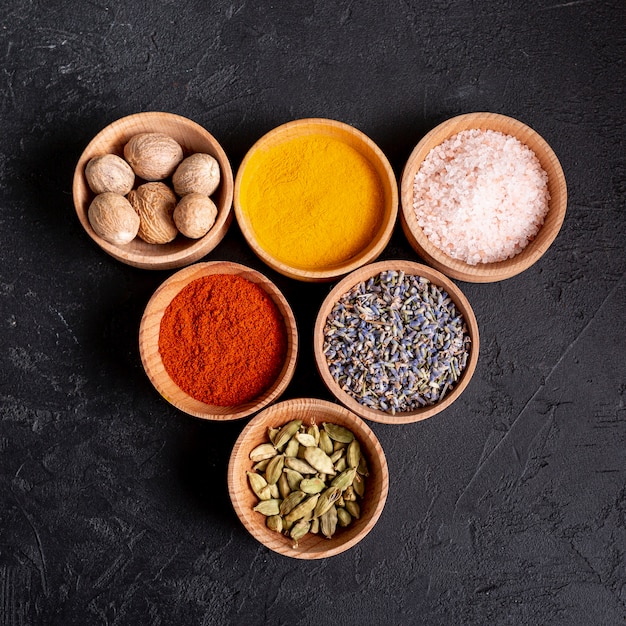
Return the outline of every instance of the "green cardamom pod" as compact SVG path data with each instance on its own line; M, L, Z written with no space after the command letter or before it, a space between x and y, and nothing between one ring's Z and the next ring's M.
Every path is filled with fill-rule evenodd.
M271 459L272 458L267 458L254 464L252 468L254 470L260 472L264 472L266 469Z
M278 515L280 511L280 500L276 499L271 499L259 502L253 509L253 510L262 514L266 516Z
M299 442L299 444L305 447L316 447L317 445L316 441L314 436L304 433L299 433L295 435L295 439Z
M353 439L348 446L346 456L347 463L349 467L353 468L357 468L359 464L361 456L360 444L357 439Z
M267 527L271 530L276 532L281 533L283 529L283 521L281 515L272 515L266 518L266 523Z
M348 468L335 477L331 483L331 487L339 488L342 492L352 485L356 475L356 468Z
M300 445L297 439L293 436L288 442L284 449L284 455L287 457L296 457L300 448Z
M345 456L342 456L334 465L336 472L341 472L345 470L348 466L347 461Z
M337 463L342 457L345 453L345 449L341 448L332 452L333 453L329 455L333 463Z
M284 470L280 476L277 484L281 498L285 498L289 495L292 490L289 483L286 472Z
M353 485L349 485L343 493L343 497L345 501L355 501L357 500L357 496L354 491Z
M344 508L338 508L337 510L338 522L341 527L345 527L349 525L352 521L352 517L348 511Z
M320 519L316 517L311 520L311 525L309 531L313 534L317 534L319 533Z
M360 505L355 501L346 501L344 507L352 517L358 519L360 518Z
M320 529L322 533L325 537L329 539L333 536L336 531L337 524L338 520L336 507L332 504L329 509L323 514L319 517L320 523Z
M318 470L312 466L306 461L302 459L295 457L285 457L285 466L302 474L315 474ZM316 448L312 448L315 450Z
M275 438L274 442L274 446L278 449L282 448L299 430L303 420L293 420L283 425L278 433Z
M337 441L341 443L350 443L354 438L353 433L348 429L340 425L331 423L324 423L322 426L332 440Z
M270 461L266 469L265 474L265 478L270 485L277 483L282 473L284 465L284 455L275 455Z
M320 434L320 430L317 424L314 423L309 426L307 430L307 434L313 437L315 441L315 445L319 445Z
M289 534L294 543L293 547L296 548L300 539L301 539L308 533L310 528L311 522L307 520L300 520L291 527Z
M268 493L262 490L267 486L267 482L264 477L257 473L248 470L247 475L250 486L253 492L261 499L269 499L269 497L263 497L262 494Z
M320 495L314 513L314 517L318 517L324 514L338 499L341 495L341 490L336 487L329 487Z
M303 501L306 495L303 491L298 490L291 493L283 500L280 506L280 514L284 516L288 514L294 508Z
M352 485L356 494L361 498L365 497L364 496L365 490L365 478L358 473L357 473L353 482Z
M303 491L308 494L314 494L319 493L325 489L326 485L324 481L317 477L310 478L306 478L301 481L299 488Z
M369 473L367 463L365 457L361 455L357 469L358 473L362 475L363 476L369 476Z
M277 451L274 446L270 443L264 443L257 446L250 452L249 456L252 461L256 462L271 458L277 454Z
M315 494L310 496L295 507L285 516L285 521L293 522L307 516L314 511L319 498L319 494Z
M294 491L299 489L300 482L302 481L303 477L299 472L288 467L285 467L283 470L287 478L288 484L291 491Z
M316 447L305 448L304 453L304 459L318 472L333 475L336 473L332 462L329 456L320 449Z
M328 434L324 429L319 432L319 441L318 445L325 453L329 455L333 453L333 443Z

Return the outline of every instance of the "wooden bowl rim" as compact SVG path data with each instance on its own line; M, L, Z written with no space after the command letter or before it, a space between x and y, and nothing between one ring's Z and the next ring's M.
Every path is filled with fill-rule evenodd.
M565 218L567 203L567 188L563 169L555 153L545 139L534 129L513 117L489 112L475 112L455 116L436 126L421 139L410 154L401 174L401 202L400 221L402 229L414 250L429 264L450 277L469 282L494 282L510 278L526 270L543 256L558 234ZM500 262L472 265L449 256L431 243L419 225L413 209L413 179L422 162L430 150L454 134L471 129L496 130L514 136L534 151L547 175L551 196L548 213L544 223L534 240L529 243L524 250L514 257ZM534 146L527 145L530 138Z
M234 189L233 171L229 159L219 141L207 130L195 121L174 113L158 111L149 111L136 113L117 119L99 131L85 147L76 165L73 178L72 191L74 206L79 221L91 239L102 249L118 261L142 269L176 269L195 262L213 250L224 238L233 220L232 204ZM104 141L110 144L109 137L122 137L126 135L125 129L144 125L146 129L135 132L157 132L164 119L169 123L179 125L200 137L211 147L211 153L219 161L221 172L220 192L221 202L212 196L218 208L218 214L215 224L205 236L196 240L189 239L183 247L172 252L168 252L168 244L163 244L162 254L152 255L108 242L95 233L87 217L88 206L95 194L90 190L84 175L85 166L92 157L100 155L103 151L95 149Z
M143 368L151 383L164 399L180 410L192 416L211 421L228 421L246 418L264 408L279 398L284 392L294 375L298 353L299 340L295 316L287 300L278 287L262 273L242 264L228 261L210 261L191 265L180 270L164 281L153 294L147 304L141 319L139 331L139 350ZM284 319L288 341L286 358L280 373L271 387L259 397L247 403L231 407L222 407L207 404L193 398L177 386L166 371L161 359L158 347L158 341L161 321L166 308L175 296L188 284L199 278L214 274L228 274L239 275L262 287L276 304Z
M478 324L470 302L460 288L448 277L432 267L411 261L399 259L377 262L358 269L343 279L331 290L322 303L317 316L314 329L314 356L317 369L329 391L347 408L361 417L370 421L394 425L418 422L431 417L443 411L459 398L468 385L475 371L479 356L480 344ZM422 276L446 290L465 319L471 340L470 354L465 368L455 387L438 403L415 410L392 414L363 406L338 386L331 374L323 352L324 336L324 329L328 315L337 300L355 285L386 270L401 270L410 275Z
M234 188L234 212L241 231L252 250L263 262L276 271L293 279L308 282L327 282L344 275L377 258L385 248L392 236L399 210L399 194L396 176L387 157L377 144L362 131L346 123L322 117L313 117L294 120L282 124L272 129L260 137L246 153L237 171ZM378 163L372 163L381 178L381 183L386 190L389 186L389 194L385 193L384 213L387 216L378 234L363 251L345 263L318 270L309 270L291 266L275 258L258 245L255 235L240 201L241 186L247 165L257 150L262 149L266 144L274 142L275 138L282 135L289 139L314 133L329 134L334 137L351 136L359 145L364 145L375 158ZM384 181L380 170L386 175Z
M284 556L305 560L325 558L342 553L360 542L374 527L383 511L389 491L389 472L384 450L372 429L355 414L339 404L315 398L302 397L279 402L265 409L252 418L240 434L232 450L228 467L228 488L233 507L242 524L255 539L268 548ZM354 527L341 530L330 540L318 535L308 535L298 548L293 548L292 540L266 528L262 517L246 504L254 499L246 478L245 471L253 466L248 456L249 452L256 444L266 440L265 433L269 425L278 426L292 419L298 419L308 414L318 423L324 421L340 423L353 430L367 456L370 474L366 482L367 512L354 522Z

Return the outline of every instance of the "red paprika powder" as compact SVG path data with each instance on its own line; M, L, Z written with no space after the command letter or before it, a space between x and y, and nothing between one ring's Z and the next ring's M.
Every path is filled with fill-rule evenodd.
M165 369L176 384L192 397L205 403L220 406L235 406L251 401L267 390L277 378L285 361L287 349L287 333L283 316L269 295L258 285L240 276L227 274L216 274L194 280L177 294L166 309L160 325L159 350Z

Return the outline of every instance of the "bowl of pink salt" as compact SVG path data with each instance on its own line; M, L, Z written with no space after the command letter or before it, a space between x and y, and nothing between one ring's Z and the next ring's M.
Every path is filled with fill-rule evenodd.
M254 144L243 159L236 176L234 196L235 215L245 238L256 255L277 272L297 280L312 282L330 281L376 259L390 240L398 212L398 192L396 178L388 160L378 146L362 132L344 123L326 119L312 118L292 121L271 130Z
M566 182L560 162L547 142L532 128L513 118L495 113L479 112L457 116L441 124L426 134L413 150L404 168L401 179L401 225L410 244L425 261L449 277L470 282L495 282L517 275L538 261L556 238L564 219L567 202Z

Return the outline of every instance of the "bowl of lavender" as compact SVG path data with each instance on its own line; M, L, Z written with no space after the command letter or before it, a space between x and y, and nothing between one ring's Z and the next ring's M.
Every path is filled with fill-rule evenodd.
M554 241L564 220L567 202L566 182L560 162L549 145L534 129L509 116L478 111L454 117L435 127L418 142L404 167L401 179L401 226L410 244L425 262L452 278L469 282L495 282L517 275L538 261Z
M421 264L404 260L391 260L370 264L349 274L332 289L322 304L316 320L314 335L314 352L317 369L330 392L347 408L367 420L392 424L416 422L430 417L444 410L457 400L469 383L475 370L479 352L479 334L477 322L470 303L455 283L439 271Z

